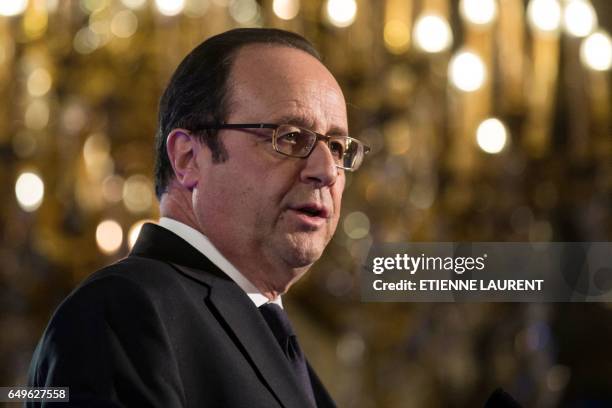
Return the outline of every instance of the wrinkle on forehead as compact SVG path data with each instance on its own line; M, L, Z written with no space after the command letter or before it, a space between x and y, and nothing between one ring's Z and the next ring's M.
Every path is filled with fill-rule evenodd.
M338 115L331 112L317 112L310 108L302 105L297 100L292 100L278 108L275 115L270 119L273 123L281 124L289 124L305 128L328 135L347 135L348 131L346 125L346 115Z
M229 92L231 96L229 103L230 113L251 114L250 120L259 122L293 118L296 121L302 121L315 131L326 133L330 132L347 134L346 107L343 94L335 79L319 61L303 51L281 46L272 47L249 46L239 52L235 60L230 77Z

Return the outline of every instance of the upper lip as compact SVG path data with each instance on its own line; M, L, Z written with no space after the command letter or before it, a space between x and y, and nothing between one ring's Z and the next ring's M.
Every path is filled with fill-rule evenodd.
M311 213L315 216L323 218L329 218L331 213L329 209L325 206L317 203L304 203L290 206L291 209L297 211L302 211L306 212Z

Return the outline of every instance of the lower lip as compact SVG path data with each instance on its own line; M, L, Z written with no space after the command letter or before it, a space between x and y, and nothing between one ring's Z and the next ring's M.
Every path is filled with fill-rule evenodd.
M310 227L319 227L325 224L327 219L323 217L317 216L311 216L303 212L291 209L290 212L303 224Z

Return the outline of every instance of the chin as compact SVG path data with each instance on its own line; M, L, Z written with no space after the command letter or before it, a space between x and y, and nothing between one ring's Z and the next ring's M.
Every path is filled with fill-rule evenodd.
M320 258L329 241L326 237L320 236L315 236L311 233L302 233L285 234L282 244L281 242L277 249L280 249L281 256L287 264L294 268L302 268L309 267Z
M285 259L288 264L295 268L302 268L311 266L314 263L321 257L323 251L317 247L312 247L307 244L288 247L285 255Z

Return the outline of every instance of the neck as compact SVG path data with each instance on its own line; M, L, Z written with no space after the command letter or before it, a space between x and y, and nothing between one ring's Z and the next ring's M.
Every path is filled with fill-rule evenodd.
M270 300L274 300L279 296L287 292L294 282L306 273L310 266L298 268L292 268L282 264L281 259L270 260L263 254L245 254L244 248L225 247L220 243L215 241L215 236L204 231L199 224L191 205L191 197L175 191L164 194L160 200L160 216L171 218L192 228L206 236L220 253L250 282L258 289L260 293ZM258 260L255 264L252 259Z

